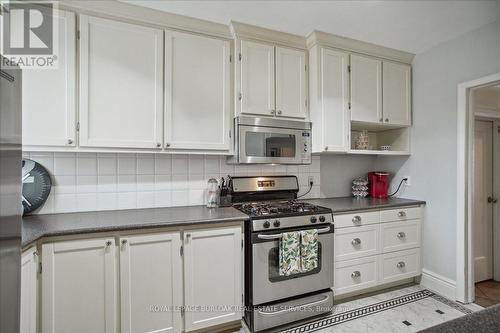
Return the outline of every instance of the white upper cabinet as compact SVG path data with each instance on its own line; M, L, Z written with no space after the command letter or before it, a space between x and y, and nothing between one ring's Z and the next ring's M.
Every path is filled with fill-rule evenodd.
M230 150L231 103L230 66L230 44L229 40L224 40L185 33L167 31L165 37L166 98L165 141L166 148L221 150Z
M241 41L241 61L240 80L241 92L236 96L240 101L241 109L241 113L256 115L274 115L275 109L275 75L274 46L267 44L258 43L246 41Z
M382 61L374 58L356 55L351 55L351 120L354 121L372 123L379 123L382 119Z
M182 321L181 314L178 310L182 304L182 263L180 253L181 241L179 232L172 233L128 236L120 238L119 246L120 250L121 331L125 333L142 333L151 332L176 333L182 331ZM158 309L152 308L156 306L160 307Z
M57 69L33 69L27 68L23 70L22 85L22 125L23 145L52 146L76 146L76 114L75 97L76 81L75 77L76 47L75 14L64 11L56 10L54 18L58 23L59 34L58 38Z
M80 15L80 147L141 148L161 148L163 135L163 30L83 15Z
M43 270L42 274L41 313L42 333L87 332L117 333L117 284L115 243L113 237L104 239L79 240L42 244L42 258Z
M228 227L195 231L186 231L184 235L184 259L185 305L187 309L185 315L185 331L191 331L234 321L241 320L242 314L240 308L242 304L242 258L241 227ZM201 307L213 307L213 310L201 311L194 310Z
M392 125L396 125L411 126L411 67L408 65L389 62L384 61L382 66L383 68L383 112L384 122Z
M350 147L349 137L350 119L348 107L349 99L349 75L348 71L349 53L316 46L311 49L310 56L310 74L311 102L310 106L311 120L314 126L313 135L313 152L346 152Z
M276 115L279 116L295 118L307 118L307 107L306 100L307 96L306 89L306 53L303 51L280 47L276 47Z

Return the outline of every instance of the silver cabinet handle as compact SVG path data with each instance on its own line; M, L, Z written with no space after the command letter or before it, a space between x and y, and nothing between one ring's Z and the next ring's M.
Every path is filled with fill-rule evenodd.
M359 271L355 271L351 273L351 278L359 278L361 276L361 272Z
M402 211L398 212L398 217L406 217L406 212Z
M161 147L161 143L157 143L156 146L156 147L160 148L158 147Z
M122 245L126 245L127 244L127 240L125 239L124 238L121 242Z
M277 112L278 115L281 115L282 113L281 109L280 111L279 109Z
M397 268L401 269L405 267L406 266L405 262L401 261L397 263Z
M400 232L397 234L397 238L401 239L406 237L406 236L405 232Z
M360 238L354 238L351 242L351 243L353 246L357 246L361 244L361 242Z
M170 143L166 143L166 147L170 147L171 146Z
M279 239L282 237L282 233L278 233L280 234L272 234L268 235L264 234L259 234L258 233L257 238L265 240ZM329 230L330 232L330 227L326 227L326 228L317 229L317 231L319 234L328 232Z
M112 244L112 242L110 241L106 241L105 245L106 247L110 247Z
M361 216L354 216L352 220L352 222L358 224L359 222L360 224L362 220Z
M72 139L68 139L67 142L67 143L71 145L72 143L73 145L73 140Z

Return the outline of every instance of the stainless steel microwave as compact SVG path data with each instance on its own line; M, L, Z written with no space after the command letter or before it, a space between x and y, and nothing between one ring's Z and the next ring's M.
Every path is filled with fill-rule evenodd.
M239 164L311 164L311 123L309 122L278 119L240 116L235 119L235 155L227 159L228 163Z

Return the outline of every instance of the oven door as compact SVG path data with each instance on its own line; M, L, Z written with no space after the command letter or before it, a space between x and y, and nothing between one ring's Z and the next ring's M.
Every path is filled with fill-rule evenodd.
M275 231L256 233L252 234L252 301L253 305L257 305L303 294L327 289L333 287L333 275L334 253L333 245L334 239L334 225L318 225L319 238L318 253L319 264L317 268L307 273L300 273L288 276L279 276L279 238L272 238L280 233Z
M239 147L238 146L239 155L239 163L258 164L311 164L311 131L309 130L270 127L238 125Z

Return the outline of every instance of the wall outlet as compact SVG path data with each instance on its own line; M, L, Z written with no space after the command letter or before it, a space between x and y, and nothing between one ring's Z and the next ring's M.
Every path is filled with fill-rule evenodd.
M407 178L407 179L404 184L406 186L411 186L411 178L410 176L406 176L402 178Z
M308 179L308 183L309 185L314 184L314 177L313 176L309 176Z

